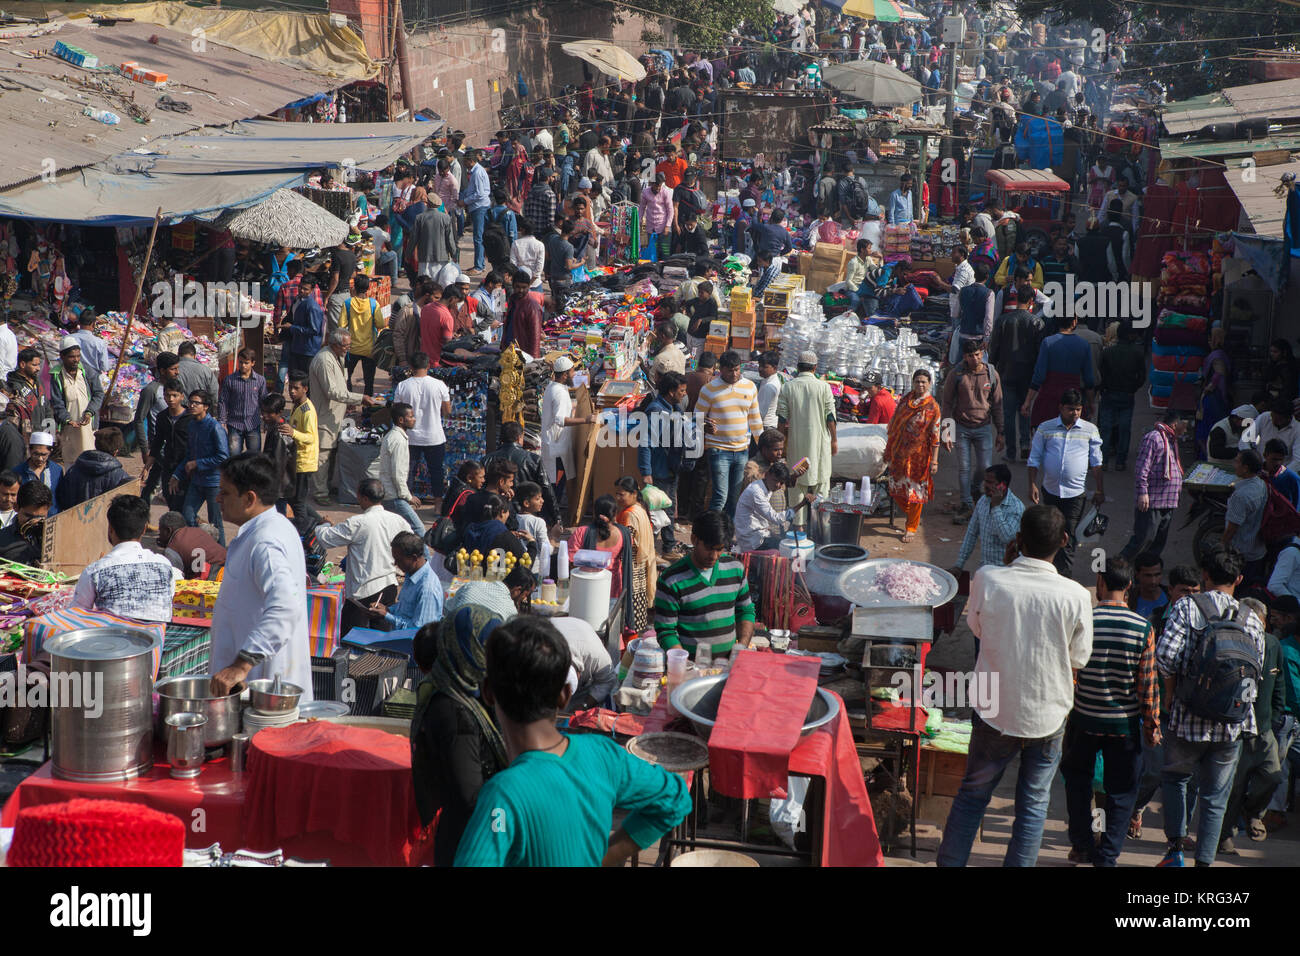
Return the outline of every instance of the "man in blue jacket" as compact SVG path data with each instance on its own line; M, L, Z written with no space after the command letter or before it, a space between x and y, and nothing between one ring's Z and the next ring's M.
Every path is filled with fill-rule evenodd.
M173 494L178 493L182 478L188 475L190 482L181 511L190 527L196 527L199 506L206 500L209 520L216 528L218 541L225 547L226 541L218 496L220 481L220 467L229 457L228 443L225 430L211 413L215 399L209 392L195 391L189 395L189 411L192 419L188 431L188 459L176 467L169 485Z
M289 371L308 372L312 358L321 350L324 331L325 313L315 294L317 279L312 275L304 272L299 285L299 296L292 308L288 322L281 325L281 339L286 345Z
M673 524L677 507L677 475L685 468L690 470L699 459L702 438L696 438L693 423L683 411L687 395L686 377L667 370L660 376L657 395L642 410L646 418L644 438L638 450L638 467L643 487L653 485L666 493L672 502L667 511L670 521L661 533L665 555L670 556L681 550L676 542Z

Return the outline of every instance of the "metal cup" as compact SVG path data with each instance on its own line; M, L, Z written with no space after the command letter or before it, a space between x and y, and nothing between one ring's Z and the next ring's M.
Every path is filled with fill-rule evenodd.
M199 776L205 756L204 729L208 719L205 715L191 712L182 712L167 717L165 721L168 759L171 766L171 776L178 778L193 778Z
M249 742L252 736L247 733L236 733L232 738L230 744L230 769L232 773L241 773L245 770Z

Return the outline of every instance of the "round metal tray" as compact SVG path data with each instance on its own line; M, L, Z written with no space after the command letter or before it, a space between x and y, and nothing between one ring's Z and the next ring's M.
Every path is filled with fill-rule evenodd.
M674 732L653 732L643 734L628 741L625 747L629 752L670 772L680 772L698 770L708 765L709 755L707 744L696 736Z
M863 608L939 607L951 601L958 591L958 583L955 577L943 568L927 563L894 558L867 559L840 578L840 592L842 597ZM943 590L926 604L915 604L894 600L884 593L871 590L878 572L883 566L897 564L913 564L929 570Z

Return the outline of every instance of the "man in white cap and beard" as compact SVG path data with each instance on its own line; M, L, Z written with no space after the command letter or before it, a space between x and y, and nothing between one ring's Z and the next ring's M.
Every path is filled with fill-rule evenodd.
M76 338L66 334L60 341L60 363L50 370L51 403L59 430L59 436L65 461L74 461L84 451L93 449L96 417L103 402L103 389L98 377L89 375L82 363L80 344Z
M1235 467L1234 461L1241 447L1250 447L1257 436L1245 434L1247 428L1253 428L1258 413L1254 405L1244 404L1235 408L1225 417L1212 426L1207 441L1207 461L1212 464L1226 471L1233 472Z
M53 497L57 491L63 475L62 465L50 460L52 450L55 443L54 434L38 431L31 434L28 443L28 458L13 470L23 484L33 481L40 482L50 489L51 495L50 515L56 514L58 510Z
M776 410L778 426L786 437L786 458L795 463L807 456L809 468L798 478L795 486L801 494L810 493L823 496L828 493L832 469L832 458L838 449L836 426L835 400L828 384L816 376L818 357L815 351L804 351L799 355L796 377L784 384L778 397Z
M573 401L569 391L574 379L575 365L570 357L562 355L555 361L552 380L548 385L543 397L541 427L541 456L547 478L555 488L557 501L562 501L567 477L575 472L572 425L595 424L597 416L573 417ZM557 461L563 469L564 479L557 482Z

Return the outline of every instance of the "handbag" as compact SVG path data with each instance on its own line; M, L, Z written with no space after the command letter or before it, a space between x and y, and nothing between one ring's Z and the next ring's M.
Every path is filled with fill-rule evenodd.
M426 534L426 544L436 552L446 555L454 554L460 543L461 536L452 517L446 516L439 518Z

